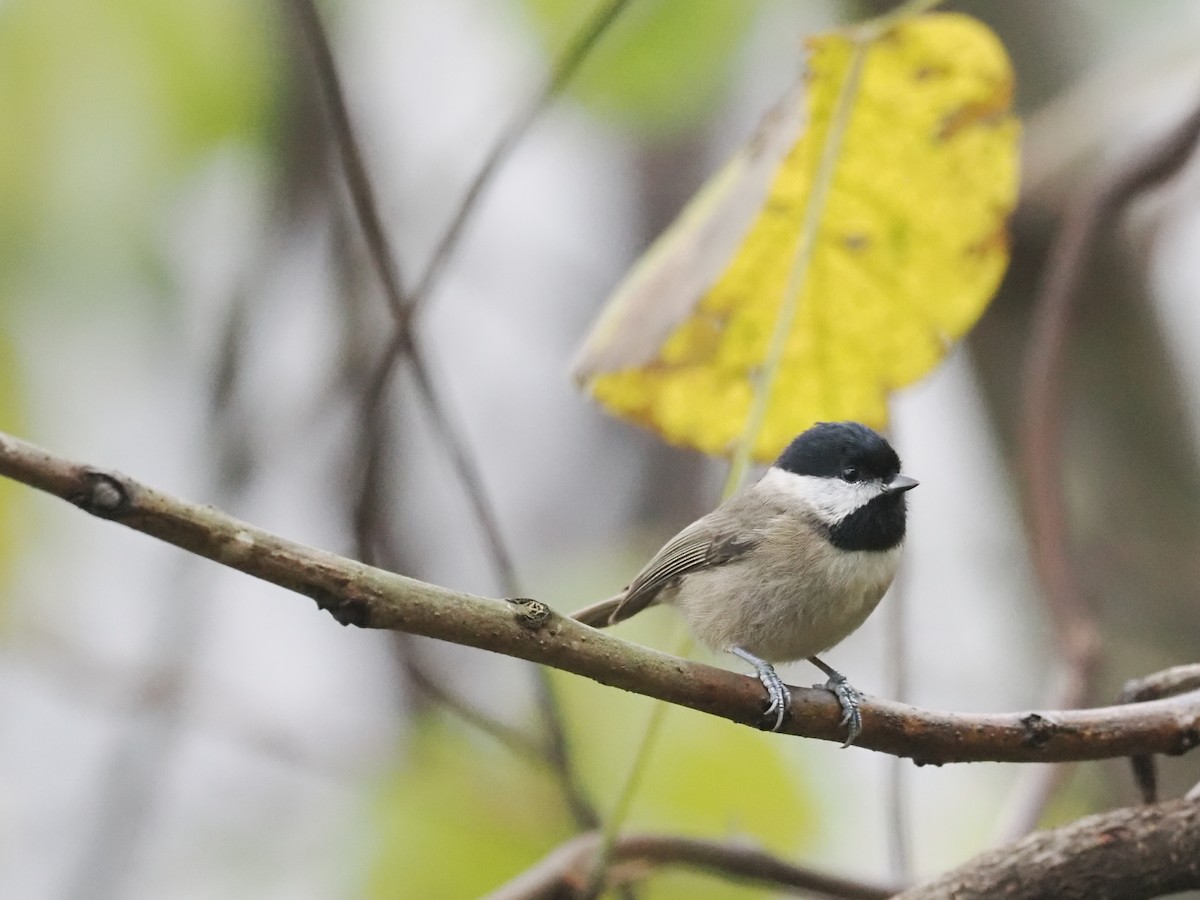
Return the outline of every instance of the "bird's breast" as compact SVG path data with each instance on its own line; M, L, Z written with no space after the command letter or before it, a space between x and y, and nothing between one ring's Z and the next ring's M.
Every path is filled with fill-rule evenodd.
M900 546L884 551L843 551L825 544L802 560L782 554L768 554L686 577L672 597L700 640L717 651L736 645L772 662L781 662L807 658L834 646L858 628L876 607L895 576L899 560Z

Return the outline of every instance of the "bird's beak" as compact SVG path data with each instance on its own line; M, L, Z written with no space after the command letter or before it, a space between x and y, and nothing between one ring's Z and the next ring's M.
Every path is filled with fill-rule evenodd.
M898 474L887 484L883 488L884 493L898 493L907 491L919 485L919 480L902 474Z

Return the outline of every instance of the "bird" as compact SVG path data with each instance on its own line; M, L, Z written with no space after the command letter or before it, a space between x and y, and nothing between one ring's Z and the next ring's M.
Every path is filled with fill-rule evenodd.
M838 697L849 747L861 732L860 694L834 669L817 657L855 631L876 607L895 577L906 532L907 493L920 482L902 473L899 456L885 437L861 422L818 422L794 438L757 481L735 494L668 541L620 593L573 613L574 619L596 628L616 624L653 605L676 607L697 639L708 648L733 654L752 666L768 695L763 724L778 732L789 710L792 697L772 664L808 659L828 677L823 686Z

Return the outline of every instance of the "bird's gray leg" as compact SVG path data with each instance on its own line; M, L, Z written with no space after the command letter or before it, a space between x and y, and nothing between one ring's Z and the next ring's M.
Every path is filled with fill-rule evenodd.
M844 676L814 655L808 660L826 674L828 679L824 685L814 685L814 687L827 689L835 695L843 712L840 724L849 728L843 748L850 746L860 734L862 727L862 718L860 708L861 694L849 684Z
M764 713L764 721L768 720L774 715L774 723L770 730L778 731L790 706L791 696L786 686L777 674L771 664L738 646L731 646L726 650L752 665L756 671L757 675L767 692L770 702Z

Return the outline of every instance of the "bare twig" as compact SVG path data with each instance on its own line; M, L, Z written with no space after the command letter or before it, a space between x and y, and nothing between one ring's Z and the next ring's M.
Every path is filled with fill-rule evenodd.
M441 681L430 676L424 665L414 664L406 667L406 675L420 691L465 722L488 734L519 758L548 767L558 775L560 788L568 808L577 824L583 827L594 828L599 824L596 813L575 777L573 769L565 765L568 758L566 748L554 744L551 729L539 740L527 734L525 730L511 726L448 690Z
M183 605L164 604L155 612L151 627L156 663L144 670L133 692L150 700L127 721L118 741L106 758L96 781L99 792L90 838L72 871L65 896L82 900L103 900L120 897L159 798L183 730L185 706L181 702L191 682L196 652L202 641L207 620L193 588L191 597L174 595ZM151 686L151 676L157 675L163 679Z
M333 56L313 0L291 0L311 47L357 217L394 320L394 333L362 397L360 412L360 444L363 454L362 479L355 510L355 529L361 551L371 554L380 530L378 501L385 430L378 425L387 384L401 354L408 359L425 409L465 491L483 535L497 576L507 594L519 594L513 561L499 526L494 504L484 488L480 468L436 390L425 359L412 332L413 317L452 252L478 200L493 175L545 104L561 89L628 0L607 1L561 58L542 96L507 128L474 180L412 295L404 296L397 267L347 109ZM535 676L536 690L551 753L548 758L577 822L591 828L598 819L574 772L561 713L546 674L537 669Z
M388 538L383 502L385 496L383 466L387 442L386 417L381 414L394 365L401 357L400 350L407 340L407 332L397 329L379 364L375 366L357 399L359 410L359 423L356 444L359 471L355 473L358 486L352 515L355 540L359 557L373 564L379 563L385 554L384 547L390 547L392 543Z
M466 191L414 289L411 300L413 313L424 304L459 242L465 227L494 176L540 115L563 90L602 37L628 4L630 0L603 0L554 62L550 75L540 93L512 118L495 142Z
M414 343L408 352L417 389L424 399L427 412L450 457L451 464L466 493L487 544L499 581L506 596L515 597L520 593L515 567L494 510L476 465L465 449L466 443L457 425L452 422L446 405L440 399L434 382L429 376L429 368L418 345ZM585 828L595 828L599 818L579 779L571 757L559 703L548 673L539 667L535 672L535 690L546 733L546 752L542 757L557 777L566 802L577 824Z
M414 666L409 674L419 689L427 694L443 707L451 711L465 722L490 735L515 755L521 758L545 761L548 752L539 742L529 737L523 730L510 726L452 693L438 679L431 677L423 666Z
M22 630L20 647L5 647L6 659L21 662L21 654L37 657L36 665L69 695L68 700L84 706L90 714L98 709L115 716L141 717L179 702L173 691L181 681L177 660L167 660L148 668L98 657L90 648L66 636L47 630L36 631ZM238 706L242 687L237 683L215 684L217 701L191 710L187 724L191 732L236 746L269 761L297 769L317 777L347 782L359 777L359 769L340 756L321 755L305 743L306 737L286 730ZM80 875L70 895L94 898L117 893L96 880L86 883ZM116 853L105 863L129 870L128 858ZM112 828L115 815L102 814L98 817L106 828ZM108 807L128 816L129 806ZM138 773L144 779L150 773Z
M207 614L200 600L193 559L183 559L172 579L171 592L180 603L158 604L153 608L148 645L151 662L140 672L129 692L139 702L105 759L95 781L99 793L90 836L72 872L66 895L93 900L119 896L161 795L185 726L184 700L194 678L194 661L207 635ZM247 481L253 468L245 422L238 417L234 394L240 381L247 308L245 292L235 291L223 325L209 388L208 433L214 446L209 475L221 494L230 494Z
M514 597L520 593L514 562L500 526L497 512L484 485L482 474L474 457L468 452L465 438L459 425L454 421L430 374L430 366L418 344L414 342L408 347L407 354L416 388L423 401L435 433L448 454L450 463L466 495L481 530L501 589L507 596Z
M546 727L546 759L552 772L556 774L565 801L576 824L583 828L596 828L600 823L600 816L593 805L575 768L566 734L560 703L548 671L538 666L535 684L539 708L543 711Z
M478 469L437 394L425 360L411 334L412 298L404 295L395 255L381 218L378 204L347 109L342 87L326 34L313 0L289 0L312 51L316 74L328 107L331 126L358 221L394 321L395 332L387 348L386 361L404 355L410 360L420 392L439 438L447 450L485 536L490 556L506 591L517 593L512 561L500 531L494 507L484 489ZM363 396L362 443L368 450L356 524L360 525L379 490L376 482L382 435L374 426L394 363L386 362L377 368Z
M901 893L896 900L981 900L999 897L1016 900L1134 900L1200 888L1200 801L1183 799L1156 805L1117 809L1084 818L1063 827L1030 835L1013 844L989 851L933 881Z
M1141 678L1128 681L1118 699L1118 703L1132 703L1161 698L1200 689L1200 664L1178 666ZM1134 755L1130 760L1135 781L1144 803L1153 803L1157 801L1157 774L1153 755Z
M325 29L314 0L288 0L310 50L316 81L322 94L356 219L365 239L369 256L395 324L395 330L382 363L376 366L362 394L358 445L361 459L360 486L354 510L354 530L360 556L369 561L379 560L380 532L385 530L379 500L382 495L382 458L387 437L380 412L388 383L397 361L411 345L410 303L404 294L397 258L383 223L375 193L350 116L339 73Z
M763 698L759 680L643 648L559 616L539 601L504 602L452 591L298 544L238 520L212 507L184 502L115 472L78 464L0 432L0 474L64 499L90 514L116 522L310 598L342 624L417 634L488 650L559 668L604 683L751 726L761 722ZM864 728L856 746L913 758L923 764L975 761L1043 762L1110 758L1149 753L1182 754L1200 743L1200 690L1177 697L1109 708L1004 714L952 714L920 710L898 703L868 698L863 705ZM827 690L792 688L792 714L782 726L785 733L841 742L840 707Z
M374 265L392 314L400 322L406 321L408 311L403 296L399 270L378 210L378 206L351 121L330 45L313 0L288 0L310 48L318 82L325 100L351 199Z
M898 756L888 761L885 809L891 877L901 882L911 881L912 842L910 836L910 808L908 786L909 763ZM885 657L890 696L901 702L909 699L909 648L907 624L908 595L905 573L901 572L900 576L892 585L886 611Z
M895 888L827 875L788 862L755 847L667 835L627 834L619 837L612 849L612 866L608 872L610 885L641 878L658 869L676 866L708 872L727 880L758 884L777 888L794 888L813 896L846 900L882 900L893 895ZM590 833L581 835L561 845L528 870L487 896L487 900L565 900L582 896L600 841L600 835Z
M1066 353L1080 283L1096 240L1130 199L1174 174L1189 159L1200 136L1200 110L1199 106L1168 135L1115 173L1105 174L1077 193L1069 205L1050 254L1036 304L1029 361L1026 368L1021 433L1021 473L1029 522L1031 554L1043 588L1063 666L1057 677L1047 705L1062 708L1079 706L1089 698L1100 646L1099 629L1073 557L1062 478L1063 392ZM1066 774L1056 766L1040 771L1021 786L1004 833L1010 837L1033 828L1051 796Z

